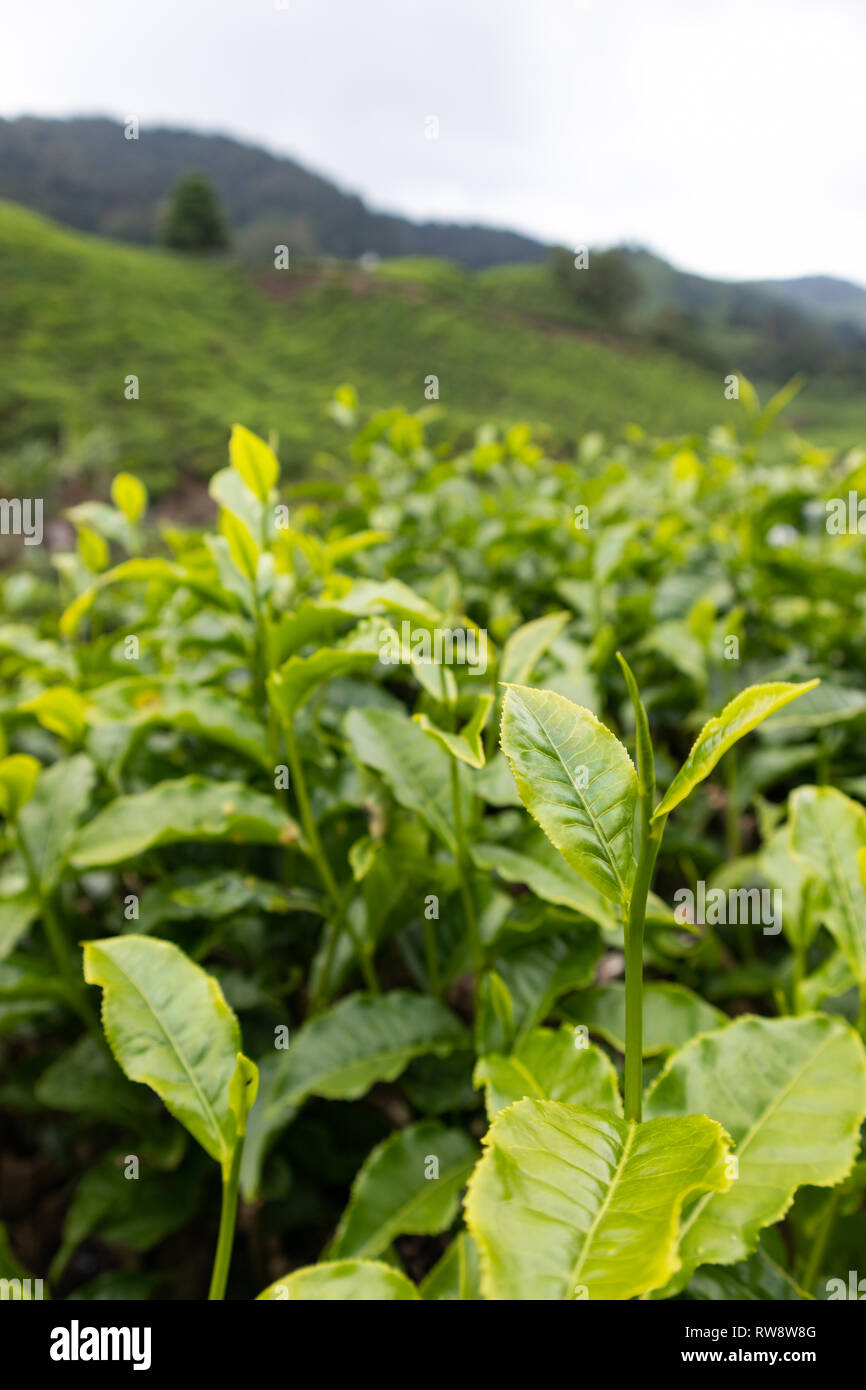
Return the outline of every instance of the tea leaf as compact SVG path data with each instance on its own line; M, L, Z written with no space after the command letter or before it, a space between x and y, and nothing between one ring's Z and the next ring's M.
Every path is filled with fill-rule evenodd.
M725 1175L726 1137L720 1125L702 1115L629 1124L611 1112L549 1101L521 1100L497 1116L484 1140L485 1152L471 1179L465 1205L468 1227L480 1247L483 1297L498 1300L629 1299L663 1286L678 1269L677 1238L679 1217L686 1200L702 1192L724 1192L730 1184Z
M240 1028L216 981L171 943L133 934L84 943L84 979L103 988L102 1020L106 1036L119 1065L130 1079L150 1085L171 1112L227 1173L236 1141L236 1116L231 1105L230 1089L240 1047Z
M504 700L501 737L503 750L510 762L521 800L571 867L610 900L618 904L627 903L635 871L633 848L634 813L637 801L637 774L626 750L610 731L589 711L556 694L520 686L509 686Z
M831 1186L845 1178L857 1156L859 1128L866 1114L866 1056L861 1040L845 1022L821 1014L796 1018L743 1018L717 1032L697 1038L671 1057L645 1098L648 1118L706 1113L726 1128L734 1141L738 1171L732 1190L723 1197L706 1194L686 1214L681 1243L684 1276L675 1285L679 1289L697 1264L732 1264L754 1251L760 1230L783 1217L799 1185Z
M694 788L707 777L728 749L771 715L819 684L817 680L798 684L778 682L752 686L743 691L725 706L720 715L714 717L705 724L686 759L653 814L653 820L668 814L687 797Z
M478 1158L478 1147L460 1128L451 1128L434 1121L423 1121L395 1132L372 1151L356 1175L348 1204L327 1254L332 1260L352 1257L372 1259L386 1250L397 1236L406 1234L435 1235L448 1228L457 1214L460 1194Z

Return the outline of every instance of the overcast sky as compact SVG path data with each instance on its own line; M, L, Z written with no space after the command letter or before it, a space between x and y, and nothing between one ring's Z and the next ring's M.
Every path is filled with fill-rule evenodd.
M640 241L688 269L735 279L828 272L866 283L864 65L866 54L866 0L142 0L6 0L0 58L0 115L106 113L148 124L172 124L231 134L293 156L379 207L413 216L504 225L568 245ZM424 138L429 115L439 120L439 139Z

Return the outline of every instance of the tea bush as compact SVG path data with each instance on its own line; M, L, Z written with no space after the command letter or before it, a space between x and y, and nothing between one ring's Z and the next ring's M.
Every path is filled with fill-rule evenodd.
M286 487L270 446L238 425L210 489L216 520L210 532L148 523L146 489L129 473L115 477L111 499L72 508L77 550L53 556L57 585L27 565L3 579L0 936L3 1150L6 1190L0 1274L39 1273L57 1297L204 1297L295 1299L827 1298L846 1277L864 1226L861 1126L866 1115L866 821L864 553L850 499L866 482L866 455L818 450L776 430L781 397L763 409L744 382L737 421L702 437L655 442L631 426L617 443L586 435L574 459L548 459L525 427L482 428L469 452L425 446L425 417L392 410L359 426L354 392L340 388L332 412L352 435L343 465ZM852 527L829 524L839 498Z

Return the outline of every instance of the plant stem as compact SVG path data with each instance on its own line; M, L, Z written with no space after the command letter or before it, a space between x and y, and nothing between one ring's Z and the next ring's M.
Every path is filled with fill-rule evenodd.
M223 1177L220 1223L218 1239L208 1297L209 1301L220 1301L224 1299L230 1264L235 1230L241 1160L244 1142L244 1136L239 1136L236 1142L228 1178Z
M640 1122L643 1087L643 946L646 905L666 817L653 825L645 815L643 837L625 925L625 1044L624 1109L625 1119L630 1122Z
M283 725L289 767L302 825L306 836L312 858L322 885L335 910L335 928L320 986L313 1007L318 1007L319 996L327 986L327 978L337 941L344 927L348 929L353 941L361 970L368 988L373 994L379 994L380 988L374 963L366 943L359 939L348 917L343 899L321 842L312 812L301 760L298 751L294 731L287 719Z
M439 977L439 968L437 946L433 921L425 916L423 922L426 961L429 991L438 1000L441 996L441 983Z
M471 889L470 867L465 838L462 813L460 781L457 758L450 759L452 806L459 878L473 969L475 976L476 996L484 964L482 947Z
M820 1271L821 1263L835 1222L842 1193L842 1187L837 1187L830 1195L825 1208L800 1280L801 1288L810 1295Z

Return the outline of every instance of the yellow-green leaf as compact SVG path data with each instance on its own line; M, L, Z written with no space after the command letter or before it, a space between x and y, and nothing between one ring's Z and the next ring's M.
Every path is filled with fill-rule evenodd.
M708 721L702 729L689 754L654 812L653 820L668 814L688 796L695 786L706 778L729 748L771 715L820 683L814 680L803 683L775 682L752 686L743 691L725 706L721 713Z
M145 486L135 475L127 472L119 472L112 481L110 492L113 503L124 515L130 523L135 524L146 510L148 495Z
M216 980L170 943L133 934L84 943L84 972L86 980L103 988L102 1023L113 1054L129 1079L150 1085L170 1111L227 1173L236 1144L237 1118L231 1106L231 1083L236 1072L240 1041L239 1025Z
M259 1295L257 1301L399 1301L421 1300L416 1287L397 1269L376 1261L354 1260L339 1260L302 1268L274 1282Z
M279 477L279 463L270 447L260 438L239 424L234 424L228 449L231 465L239 474L249 489L262 503L266 503Z
M503 707L501 743L510 764L521 800L568 863L607 898L619 904L627 902L636 867L633 849L634 822L637 797L637 772L623 744L588 710L554 693L511 684L507 689Z
M78 743L84 735L86 724L86 700L71 687L57 686L48 689L18 706L22 711L32 713L43 727L74 744Z
M36 759L27 754L12 754L0 760L0 811L8 819L13 819L33 795L41 764Z
M680 1269L677 1240L680 1215L685 1201L703 1192L724 1192L730 1184L725 1172L726 1136L720 1125L701 1114L630 1124L610 1111L529 1099L519 1101L497 1115L484 1141L486 1150L470 1181L465 1207L468 1227L480 1247L483 1296L496 1300L626 1300L663 1286Z

